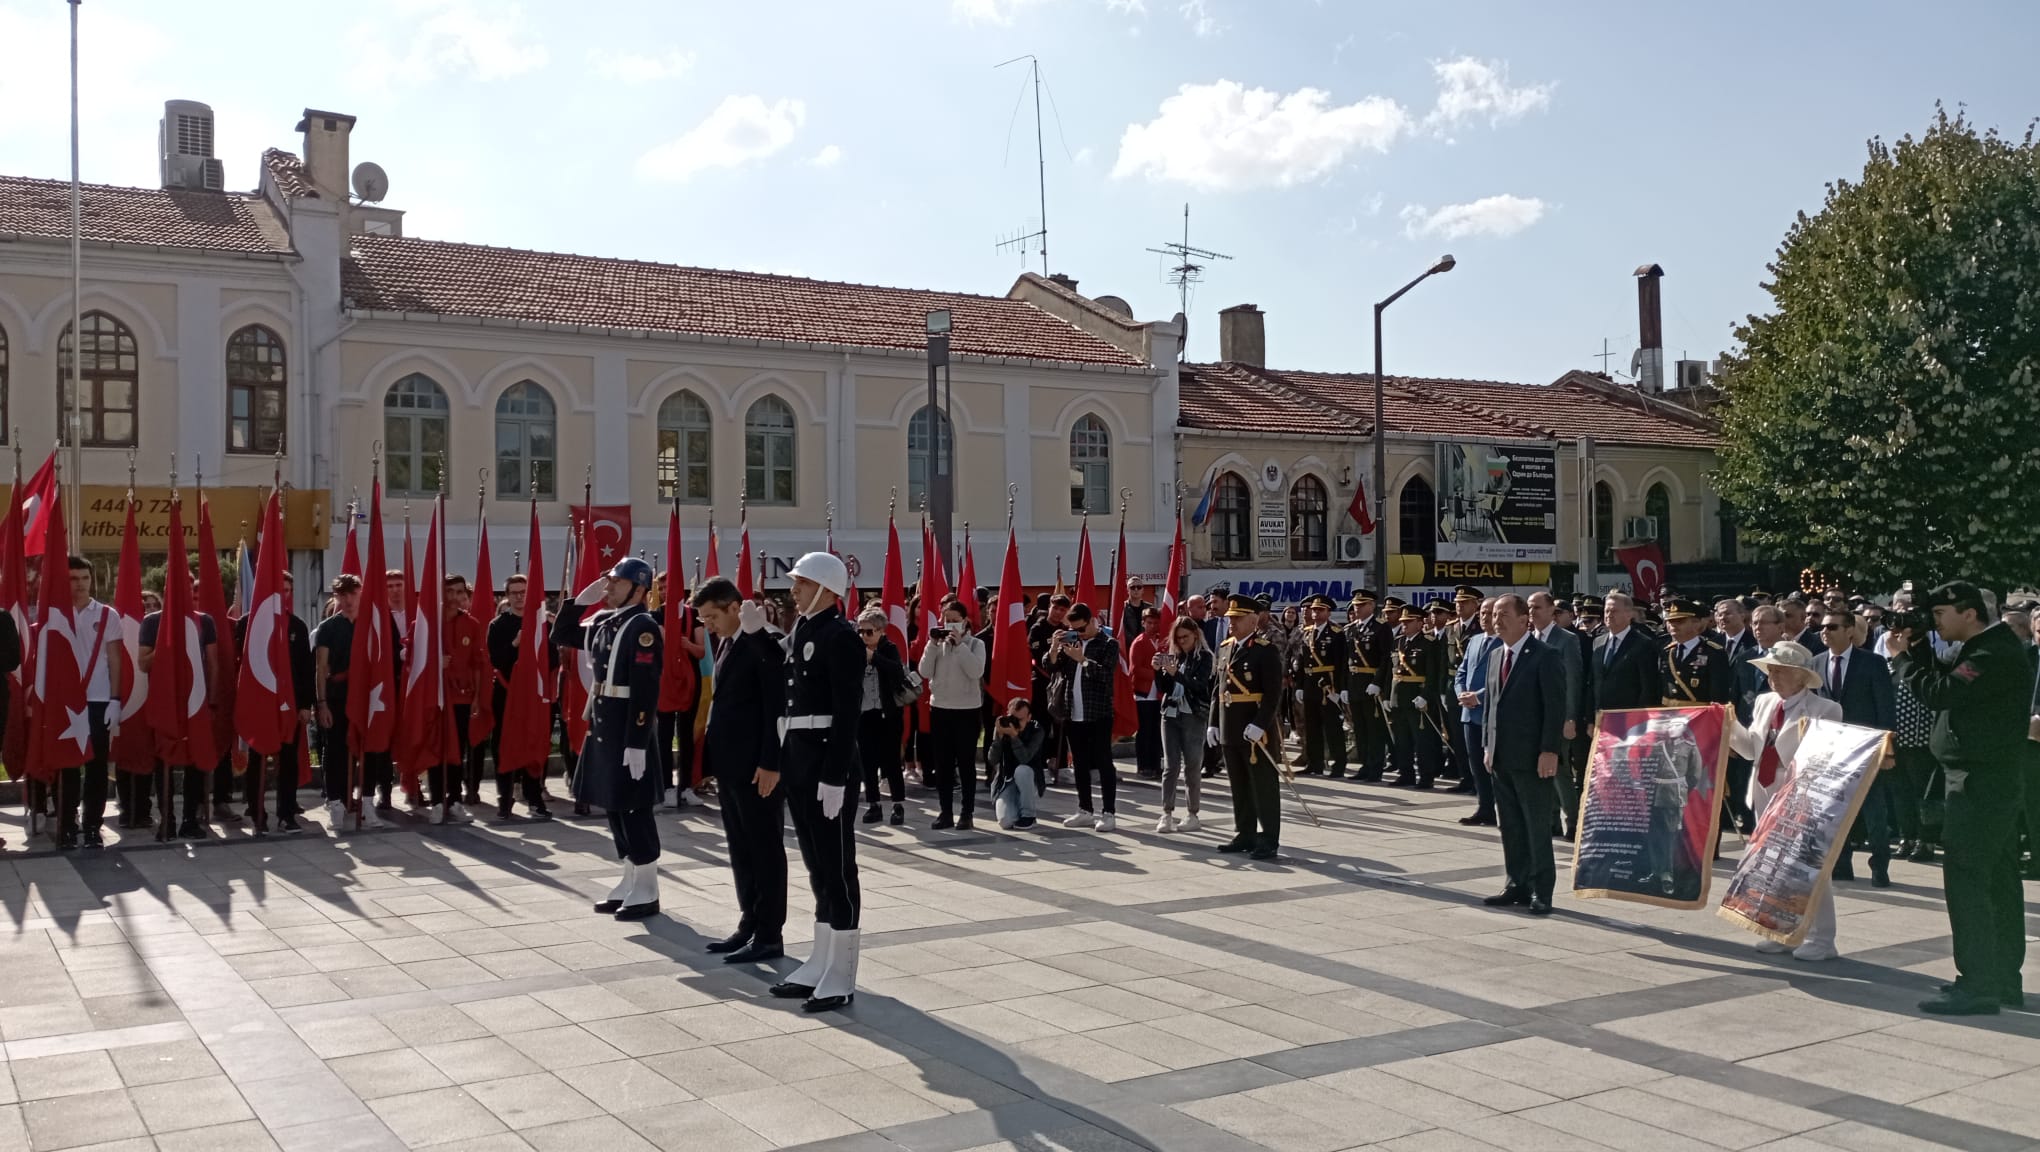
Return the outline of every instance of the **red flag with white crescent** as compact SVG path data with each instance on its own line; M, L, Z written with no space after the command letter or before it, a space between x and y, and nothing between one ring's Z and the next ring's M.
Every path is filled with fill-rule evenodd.
M530 557L526 605L518 636L518 653L507 695L499 748L499 771L507 774L522 770L542 779L552 751L552 673L541 539L536 505L532 507L529 540Z
M243 623L243 648L233 714L240 737L256 755L273 755L295 739L297 721L289 642L291 614L285 600L286 563L280 493L273 490L265 504L256 554L253 590Z
M37 551L43 556L43 571L32 632L36 661L27 721L30 727L28 774L44 781L54 780L59 770L81 766L91 758L89 709L86 683L100 645L96 627L92 634L78 635L66 566L70 554L59 494L53 489L33 519L41 538Z
M983 624L977 598L977 581L968 528L966 524L957 584L957 594L963 600L967 618L973 631L980 629Z
M236 740L234 695L238 678L238 660L229 629L228 611L208 501L202 490L199 494L197 529L198 565L197 610L211 619L221 642L216 645L215 672L209 699L213 721L213 747L222 750L234 748Z
M27 688L32 682L34 655L29 627L30 607L26 601L26 573L21 502L24 487L16 483L11 494L5 518L0 520L0 610L11 614L23 648L23 664L8 675L11 690L7 695L4 743L0 743L0 758L4 758L9 777L18 779L26 774L28 758Z
M699 672L696 657L686 649L694 631L694 613L687 601L684 575L682 570L683 544L677 503L671 508L666 543L667 569L664 595L661 605L661 623L665 638L665 666L661 679L659 712L680 713L692 708L697 697Z
M150 676L139 668L140 630L145 611L135 501L129 500L112 607L122 629L122 643L117 656L122 665L123 700L119 703L121 724L119 735L112 740L111 755L120 770L137 774L152 773L155 762L154 740L146 712Z
M58 482L56 472L56 451L52 452L28 481L20 486L18 499L21 509L21 527L24 543L24 556L43 556L46 542L44 517L49 510L58 506Z
M458 763L458 746L446 697L443 616L443 572L440 561L444 521L444 497L435 497L422 568L418 570L412 589L403 704L400 716L403 738L400 746L407 779L413 780L423 771L437 765Z
M908 650L907 631L908 622L900 542L895 520L889 513L888 524L888 540L881 587L881 606L887 618L886 634L899 652L904 653Z
M348 508L348 520L341 574L354 576L358 578L362 577L362 564L357 541L357 526L359 522L359 515L357 506L351 502Z
M485 638L496 613L495 587L493 579L487 523L485 512L479 522L475 590L471 600L469 614L479 626L480 634ZM489 739L495 730L492 684L486 682L478 685L470 710L469 737L471 745L479 745ZM483 678L485 682L495 673L490 665Z
M351 746L357 753L382 753L392 749L397 701L394 640L387 583L383 525L381 510L381 483L379 477L373 483L367 531L366 572L356 617L349 667L347 712L352 736Z
M1032 697L1032 664L1027 632L1028 606L1021 578L1015 533L1009 525L1009 535L996 606L998 631L993 644L994 665L990 687L996 705L1002 708L1016 697Z
M1643 543L1616 548L1613 555L1626 567L1631 578L1633 594L1639 603L1656 604L1664 585L1664 562L1662 552L1655 541L1647 541Z
M146 713L154 733L158 757L166 764L211 770L218 761L201 622L193 601L192 582L183 541L181 501L173 496L169 514L163 607L158 616Z
M924 561L919 593L920 617L915 659L916 664L936 630L942 627L942 604L950 594L942 556L924 519ZM919 713L919 730L925 733L931 730L932 714L932 682L923 683Z
M1167 577L1157 602L1161 623L1161 634L1165 637L1172 636L1178 610L1177 591L1185 577L1182 525L1179 511L1175 526L1175 536L1170 550Z

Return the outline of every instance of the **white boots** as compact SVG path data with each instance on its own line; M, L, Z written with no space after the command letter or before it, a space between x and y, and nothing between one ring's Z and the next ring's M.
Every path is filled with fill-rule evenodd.
M623 898L625 903L615 911L615 919L623 921L643 919L657 914L659 910L658 865L656 861L645 865L634 865L628 892Z
M826 922L816 921L813 927L813 940L809 958L769 991L773 996L781 998L805 998L812 995L828 963L834 931Z
M625 860L622 865L623 871L620 879L603 900L593 905L593 911L599 914L614 914L624 907L628 901L639 866Z
M859 931L855 929L837 931L823 921L814 924L814 942L808 959L769 991L777 998L805 998L804 1009L809 1012L827 1011L846 1006L854 999L856 973L860 948Z

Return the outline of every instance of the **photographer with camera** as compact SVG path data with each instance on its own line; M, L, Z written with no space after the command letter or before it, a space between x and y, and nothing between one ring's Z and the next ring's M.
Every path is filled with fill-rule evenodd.
M1157 833L1200 831L1201 774L1205 757L1205 734L1215 682L1215 655L1205 642L1203 630L1193 619L1180 618L1172 629L1171 650L1157 657L1157 685L1163 697L1161 708L1162 737L1167 763L1162 785L1164 812L1156 824ZM1178 823L1174 813L1179 780L1187 791L1188 817Z
M1029 828L1036 823L1036 799L1040 793L1040 764L1046 740L1045 729L1032 718L1031 702L1025 697L1015 697L1008 704L1007 711L996 719L987 763L989 787L997 820L1002 829Z
M1919 1008L1936 1015L1991 1015L2004 1006L2023 1007L2020 972L2025 950L2023 895L2017 860L2017 823L2023 795L2023 748L2035 679L2033 664L2018 637L1993 615L1988 595L1974 584L1957 581L1937 586L1925 599L1934 633L1961 648L1947 663L1937 660L1929 642L1926 619L1918 612L1894 612L1888 621L1893 676L1936 716L1929 745L1945 777L1944 884L1958 978Z
M1080 809L1065 819L1065 827L1090 826L1104 833L1116 828L1117 774L1111 751L1115 682L1119 661L1119 644L1099 625L1089 604L1077 603L1066 614L1069 627L1058 633L1043 668L1050 678L1050 711L1064 727L1069 755L1075 768ZM1099 778L1102 795L1102 815L1093 812L1092 776Z
M930 738L934 776L942 809L932 829L973 828L975 806L977 743L981 725L979 717L980 678L985 666L984 645L970 633L965 605L953 597L944 603L940 623L929 637L917 668L931 689ZM960 777L962 790L960 814L954 814L953 804Z

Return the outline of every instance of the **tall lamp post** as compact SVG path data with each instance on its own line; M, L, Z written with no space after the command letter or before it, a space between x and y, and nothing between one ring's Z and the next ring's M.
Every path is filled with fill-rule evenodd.
M953 431L947 437L943 433L953 427L950 419L949 338L952 314L946 309L926 313L929 428L927 509L932 523L939 557L951 557L951 522L954 502L953 475ZM940 389L938 394L938 368L940 372Z
M1375 365L1374 363L1375 407L1373 437L1373 473L1375 516L1375 556L1373 585L1377 601L1385 601L1387 593L1386 506L1386 484L1383 353L1382 338L1382 315L1387 308L1430 276L1451 271L1457 262L1449 253L1441 257L1432 267L1373 307Z

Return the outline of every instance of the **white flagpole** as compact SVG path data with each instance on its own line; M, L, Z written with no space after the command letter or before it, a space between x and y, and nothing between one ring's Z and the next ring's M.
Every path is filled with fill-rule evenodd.
M82 325L82 219L80 183L78 28L80 0L68 0L70 9L70 96L72 317L71 400L72 498L69 503L67 521L70 538L75 542L79 537L82 514L82 358L85 352Z

